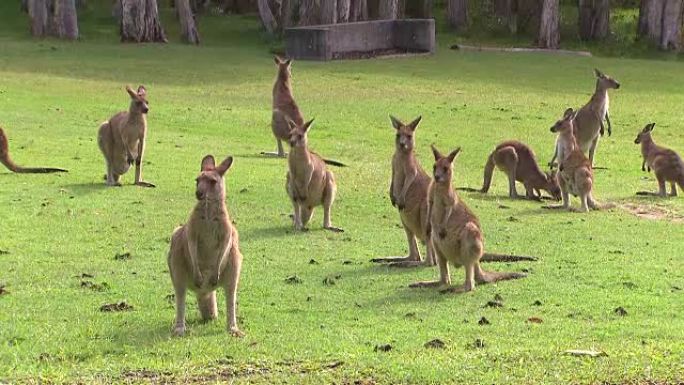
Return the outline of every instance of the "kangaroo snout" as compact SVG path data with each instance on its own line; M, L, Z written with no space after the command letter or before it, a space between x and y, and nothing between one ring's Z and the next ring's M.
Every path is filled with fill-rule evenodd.
M205 194L201 191L197 190L196 193L196 197L199 201L200 200L204 199Z

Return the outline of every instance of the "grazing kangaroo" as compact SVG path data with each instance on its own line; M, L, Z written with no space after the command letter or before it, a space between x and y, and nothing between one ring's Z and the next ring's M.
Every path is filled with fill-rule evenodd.
M392 178L389 195L393 206L397 207L403 227L406 233L409 249L408 257L392 258L379 258L371 260L374 262L389 263L393 266L402 267L408 267L426 265L434 266L435 262L429 232L428 205L428 192L431 178L420 166L416 158L414 150L415 144L414 133L421 120L420 116L407 125L390 115L391 122L396 131L395 152L392 161ZM416 239L426 244L427 252L426 262L422 260L417 244Z
M324 211L323 227L334 232L343 232L341 228L333 227L331 223L331 209L336 193L336 183L333 173L327 170L324 160L317 154L308 150L308 131L313 123L313 119L298 127L291 121L287 121L291 126L289 141L291 149L288 159L289 170L287 174L286 191L292 202L294 210L293 218L294 228L299 231L307 231L306 227L311 218L315 206L323 205Z
M562 206L550 206L550 208L559 208L570 209L569 194L580 197L581 203L581 207L580 211L586 212L590 209L599 209L592 196L593 178L593 173L591 161L584 155L576 141L574 125L577 112L567 108L562 119L558 121L550 128L551 132L559 134L557 140L560 158L559 175L559 180L563 202Z
M28 168L19 166L13 162L9 154L8 139L3 129L0 126L0 162L11 171L17 173L47 173L64 172L68 172L68 170L57 168L33 167Z
M645 126L635 139L635 144L641 144L641 150L643 158L642 166L642 170L646 172L646 164L649 172L653 169L658 181L659 189L658 195L662 197L666 197L666 182L670 182L671 188L670 196L677 196L677 190L676 185L679 185L680 189L684 190L684 162L680 156L673 150L656 145L651 135L656 123L652 123ZM646 192L638 192L637 195L655 195L657 194Z
M123 111L118 113L101 125L98 134L98 144L105 158L106 166L106 185L111 186L121 186L120 177L128 171L131 165L135 162L135 185L146 187L155 187L154 184L142 181L142 163L144 154L147 129L147 120L146 115L149 110L145 87L140 85L136 92L129 86L125 87L132 100L128 112Z
M603 121L606 120L608 125L607 129L609 137L612 133L612 128L609 116L609 102L608 89L620 89L620 83L596 69L595 74L597 78L596 89L589 102L577 111L574 124L575 125L577 142L582 152L588 155L590 161L594 166L594 157L596 149L600 136L604 135L605 127ZM556 164L556 158L560 162L564 158L560 157L558 145L549 166L553 168Z
M224 175L233 163L233 157L228 157L217 167L213 156L207 154L202 161L200 174L196 180L196 197L198 201L186 224L176 229L172 235L168 261L170 273L175 292L176 312L174 334L180 336L185 333L185 322L186 292L188 288L196 293L199 310L204 320L216 319L217 315L216 290L219 286L224 288L226 299L228 331L235 336L244 336L237 326L236 311L237 291L243 257L239 249L239 239L237 230L233 227L225 203L225 190Z
M523 182L526 192L527 199L541 200L541 190L546 190L555 200L560 200L561 194L556 170L545 174L538 166L535 154L531 148L522 142L512 140L500 143L490 155L484 170L484 180L481 192L486 194L490 187L493 174L495 167L506 173L509 180L509 197L514 199L519 197L516 188L516 181Z
M291 76L291 69L292 59L283 60L276 56L274 60L278 68L278 71L273 90L272 120L271 125L273 133L276 139L277 147L277 153L266 153L281 157L285 157L282 141L289 140L290 128L289 120L293 122L298 126L304 125L304 119L295 101L292 93Z
M445 157L433 145L432 148L435 159L433 181L430 187L429 200L431 233L433 244L439 267L440 277L439 281L420 282L410 285L410 287L426 287L441 286L443 292L466 292L474 290L476 282L481 284L525 277L525 274L506 272L484 272L480 266L480 262L483 255L484 244L483 237L478 218L460 199L451 184L453 172L453 162L460 149L458 148ZM451 287L451 280L449 270L449 262L456 267L464 266L465 270L465 282L463 286L458 288Z

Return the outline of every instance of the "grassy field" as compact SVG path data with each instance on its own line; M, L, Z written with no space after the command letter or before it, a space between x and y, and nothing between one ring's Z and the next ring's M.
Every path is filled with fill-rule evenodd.
M120 45L106 10L89 11L82 19L82 42L32 41L26 34L26 21L13 4L0 3L0 125L6 129L17 164L66 167L71 172L60 175L19 175L0 170L0 284L6 293L0 295L0 383L130 383L161 382L262 384L605 383L675 383L684 381L684 199L636 198L636 190L657 189L654 176L640 171L641 157L633 137L647 122L656 121L655 141L684 152L681 81L684 69L678 61L461 53L446 49L454 37L440 33L440 50L432 57L318 63L294 62L295 96L306 117L317 118L309 140L314 150L350 164L349 168L334 168L339 188L332 221L347 231L339 235L321 230L322 212L317 210L309 233L293 234L288 216L291 207L284 190L286 162L257 155L275 147L269 129L273 60L253 18L202 18L203 47L178 45L170 13L163 13L172 43L165 45ZM441 295L431 290L411 290L407 284L437 276L437 269L393 270L367 262L372 258L406 253L405 236L387 195L394 135L387 116L391 113L408 120L422 113L423 121L417 132L418 155L425 169L431 169L430 142L445 150L463 146L456 168L456 186L479 187L487 154L503 139L517 138L531 144L544 164L552 156L554 137L548 129L568 106L579 107L594 89L594 66L618 79L623 87L610 95L613 135L600 141L596 163L609 169L596 171L595 198L618 205L613 210L580 214L543 210L538 203L507 200L507 179L497 172L490 195L460 194L481 219L488 250L538 256L535 263L485 265L488 269L530 272L527 279L483 286L466 295ZM227 178L228 206L239 231L244 261L239 297L239 323L247 337L235 340L226 333L222 294L219 321L203 325L190 298L188 334L183 338L170 337L174 312L166 263L169 237L174 227L185 221L194 203L194 181L204 154L236 156ZM95 140L98 124L129 104L123 84L146 84L151 106L145 176L157 189L131 187L133 175L124 176L125 188L106 188L102 181L104 163ZM566 349L595 349L608 354L597 359L564 355ZM131 312L99 312L100 305L122 301L134 306ZM445 342L445 349L429 349L423 345L436 337ZM503 308L484 307L497 295L502 296ZM632 214L627 207L659 217L649 220ZM377 345L391 344L390 352L374 351ZM302 284L285 283L293 274L302 279ZM461 283L463 272L455 269L452 279ZM130 253L130 260L114 259L121 253ZM103 287L81 287L85 280ZM544 320L540 324L527 322L532 316ZM623 317L614 312L619 306L627 311ZM331 276L334 286L322 283Z

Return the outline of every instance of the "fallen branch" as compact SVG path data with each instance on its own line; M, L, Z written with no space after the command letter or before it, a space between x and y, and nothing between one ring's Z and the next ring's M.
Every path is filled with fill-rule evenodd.
M587 51L579 51L567 50L553 49L531 48L507 47L497 47L475 46L455 44L449 47L454 50L473 51L496 52L523 53L544 53L566 55L571 55L588 57L592 57L591 53Z

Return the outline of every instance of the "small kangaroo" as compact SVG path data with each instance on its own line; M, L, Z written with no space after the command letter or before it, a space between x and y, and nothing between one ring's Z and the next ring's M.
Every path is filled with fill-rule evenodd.
M289 170L287 174L286 189L294 208L293 221L295 230L306 231L306 227L311 218L315 206L323 205L324 211L324 218L323 227L334 232L343 232L341 228L333 227L331 223L331 209L336 193L336 183L333 173L327 170L324 160L317 154L308 150L308 131L313 123L313 119L298 127L292 120L287 121L291 128L289 139L291 149L288 159Z
M593 178L593 171L591 161L584 155L576 141L574 123L576 120L576 112L570 108L565 111L563 118L555 123L550 130L554 133L558 133L558 144L560 164L559 169L559 180L563 202L562 206L549 206L549 208L559 208L570 209L569 194L580 197L581 203L581 207L580 211L586 212L590 209L599 209L592 196Z
M607 129L609 137L612 133L612 128L609 116L609 102L608 89L620 89L620 83L612 78L595 69L595 74L597 78L595 91L589 102L577 111L574 124L575 125L577 142L582 152L588 155L589 159L593 166L595 152L600 136L604 135L605 129L603 121L605 119L608 125ZM556 159L562 162L557 145L553 158L548 165L553 168L556 164Z
M653 169L657 178L659 187L658 195L662 197L666 197L666 182L670 182L671 188L670 196L677 196L677 190L676 185L679 185L680 189L684 190L684 163L681 157L673 150L656 145L651 135L656 123L652 123L645 126L635 139L635 144L641 144L641 150L643 158L642 166L642 170L646 172L646 165L649 172ZM657 194L647 192L638 192L637 195L655 195Z
M483 271L480 265L484 247L482 234L479 221L475 215L460 199L451 184L453 172L453 161L460 151L459 147L446 156L442 155L433 145L432 149L435 159L433 175L434 178L430 186L429 199L431 234L435 253L438 262L440 277L439 281L418 282L409 286L415 288L441 286L442 291L460 293L474 290L476 282L480 284L525 277L525 274L508 272L489 272ZM456 288L451 286L451 280L449 270L449 262L456 267L464 266L465 270L465 281L463 286Z
M277 147L277 156L282 157L286 156L283 147L282 141L286 141L289 139L290 129L289 120L293 121L298 126L304 125L304 119L295 101L292 93L291 76L291 69L292 59L284 60L276 56L274 60L278 68L277 76L273 88L272 120L271 125L273 133L276 139Z
M118 113L100 126L98 134L98 144L105 158L106 166L106 185L111 186L121 186L120 177L128 171L131 165L135 162L135 185L145 187L155 187L154 184L142 181L142 163L144 154L147 130L147 120L146 115L150 109L146 96L146 89L141 84L135 92L129 85L125 87L132 100L128 112L123 111Z
M541 194L540 190L545 190L556 200L560 200L561 193L556 170L544 174L538 165L535 154L531 148L522 142L511 140L500 143L490 155L484 170L484 180L481 192L486 194L489 190L495 166L507 174L509 181L509 197L515 199L519 197L516 188L516 181L523 182L526 192L527 199L541 200Z
M392 177L389 194L392 205L398 208L401 221L406 233L409 249L409 256L399 258L379 258L371 260L374 262L389 263L393 266L402 267L408 267L425 265L434 266L435 262L429 232L428 205L428 192L431 178L420 166L416 158L414 150L415 144L414 133L421 120L420 116L407 125L390 115L391 122L396 131L395 152L392 161ZM423 262L417 246L416 238L427 245L427 260Z
M175 292L176 312L174 335L182 336L185 332L185 322L186 292L188 288L196 293L199 310L204 321L217 318L216 290L219 286L223 287L226 299L228 331L234 336L240 337L244 335L238 328L236 316L236 307L237 291L243 257L239 249L239 238L237 230L233 226L226 207L224 175L233 163L233 157L228 157L217 167L213 156L207 154L202 161L200 174L196 180L196 197L198 201L191 214L187 223L173 231L168 259L168 265Z
M57 168L35 167L21 167L14 163L9 154L9 150L8 139L3 129L0 126L0 162L11 171L17 173L47 173L64 172L68 172L68 170Z

